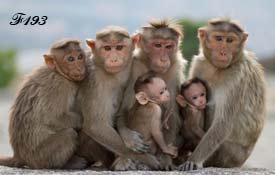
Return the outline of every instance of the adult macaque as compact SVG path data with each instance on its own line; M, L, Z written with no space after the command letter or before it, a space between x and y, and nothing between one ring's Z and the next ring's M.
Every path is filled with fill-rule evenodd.
M118 119L117 127L124 142L127 147L137 152L146 152L148 149L148 145L143 142L142 136L138 132L130 130L127 126L128 121L125 113L132 107L135 101L134 85L138 77L150 71L154 72L168 84L168 89L170 93L171 100L166 106L166 110L172 111L172 115L168 121L169 129L164 130L164 135L165 141L169 144L175 144L175 140L180 127L181 122L179 117L178 110L175 98L178 93L180 86L184 79L184 73L185 61L182 57L179 47L180 40L183 35L181 26L178 25L167 20L157 20L155 21L151 21L148 26L141 28L140 32L136 36L138 39L136 53L135 51L133 66L130 80L127 87L121 109L120 117Z
M180 148L180 152L179 156L182 156L182 158L187 158L190 153L194 151L195 148L198 144L205 133L204 128L205 109L206 109L207 102L209 99L209 89L205 82L199 78L195 77L184 82L181 86L181 94L177 95L176 99L180 106L181 117L183 118L183 125L181 131L184 141L184 145Z
M42 66L31 74L26 80L18 94L14 103L11 109L9 129L10 142L15 155L11 158L4 158L0 159L0 165L15 167L21 167L26 166L33 169L64 168L83 168L86 164L84 159L73 155L76 148L77 140L77 134L76 129L81 128L83 118L74 111L75 98L78 88L78 82L84 79L86 70L85 67L86 58L78 40L70 39L64 39L54 43L50 49L50 54L43 55L47 66Z
M78 100L79 108L84 118L83 127L83 133L89 141L88 145L80 143L80 149L82 149L86 146L85 150L89 150L90 146L90 160L96 161L100 160L107 168L111 165L108 162L109 157L105 155L106 152L102 151L103 156L97 152L99 145L97 147L94 143L99 144L116 154L120 156L139 160L149 165L150 167L155 169L159 167L159 163L155 157L148 154L139 154L135 153L126 147L125 146L121 138L114 127L115 115L119 108L123 97L123 93L128 81L129 76L132 65L132 53L134 49L134 45L136 42L136 38L131 38L126 30L120 27L112 26L113 27L108 27L100 31L96 34L96 40L87 40L87 44L91 48L93 55L92 61L88 63L88 75L81 85L78 96ZM82 155L86 155L85 154L82 150Z
M142 135L145 143L149 145L149 152L154 155L158 155L159 158L164 153L174 157L178 156L177 155L177 148L171 145L167 145L164 139L163 134L163 122L162 117L164 114L161 108L161 106L170 101L170 94L168 90L164 81L153 73L149 72L144 75L140 76L137 80L134 87L135 93L136 101L133 107L128 111L129 126L128 126L131 130L136 131ZM126 170L124 169L118 169L118 167L114 170ZM165 115L164 119L165 121L165 117L170 117ZM115 162L113 167L116 167ZM145 169L148 169L145 164Z
M209 111L209 118L206 118L207 131L199 144L190 157L187 162L180 166L180 170L189 170L198 168L211 166L218 167L238 167L242 166L251 153L262 130L265 118L265 85L263 71L261 65L257 62L254 54L243 49L246 40L248 35L240 26L229 19L214 19L209 21L208 26L198 29L198 35L200 40L201 50L200 54L194 58L192 64L190 72L190 77L198 77L208 82L212 93L214 108Z

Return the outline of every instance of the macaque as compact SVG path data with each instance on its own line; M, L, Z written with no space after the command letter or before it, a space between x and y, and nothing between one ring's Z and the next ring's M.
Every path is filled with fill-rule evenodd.
M195 77L185 82L181 85L181 93L175 98L181 107L180 109L183 120L183 125L181 131L184 141L184 145L180 148L181 156L188 157L189 153L194 151L195 148L198 144L205 133L204 128L204 121L206 105L209 98L209 90L207 87L206 82L200 79Z
M176 145L176 138L179 133L179 130L181 126L181 121L179 116L177 104L175 99L181 84L184 80L184 75L185 61L182 56L179 47L180 42L183 35L181 26L170 21L166 20L156 20L150 22L148 26L142 27L140 31L136 35L137 39L138 39L134 56L133 65L130 81L128 82L117 122L117 127L123 141L127 147L138 153L147 152L149 147L145 144L141 134L128 128L127 111L132 107L135 102L135 98L134 85L138 77L150 71L152 71L164 80L170 93L170 99L168 103L164 105L164 111L172 114L168 121L168 126L172 126L168 129L164 129L164 139L169 146L171 144ZM170 165L166 164L168 168L173 163L169 156L166 157L170 160ZM125 169L127 169L127 165L125 165Z
M90 161L101 161L106 168L109 168L111 164L109 159L113 159L107 156L107 150L115 154L120 156L138 160L148 165L152 168L155 169L159 167L159 161L154 156L147 154L138 154L132 151L125 146L120 136L115 128L116 114L119 109L123 97L123 93L127 85L132 65L132 55L136 41L135 37L131 38L126 29L115 26L111 26L103 29L96 34L96 40L88 40L86 41L88 45L92 50L93 56L87 67L88 74L86 78L81 84L77 99L79 112L80 110L84 120L81 135L83 142L81 142L77 154L83 156ZM82 150L89 150L90 154L86 152ZM89 158L85 157L87 154Z
M191 66L189 77L197 77L205 81L209 84L211 91L211 105L213 102L213 108L206 112L208 117L205 118L206 132L196 148L187 161L178 167L181 170L190 170L205 167L221 167L225 168L238 167L242 166L251 153L263 128L265 117L265 84L262 66L257 62L256 57L253 53L247 51L243 48L248 35L241 26L229 19L220 18L210 20L207 26L203 27L198 30L198 35L201 47L199 55L194 57Z
M15 155L10 158L0 158L0 165L15 167L27 167L33 169L46 169L67 168L71 169L82 168L86 166L86 160L73 154L77 146L77 130L81 128L82 122L82 118L75 110L75 99L78 89L79 82L84 79L86 72L85 63L86 65L86 56L78 40L72 39L63 39L53 44L50 49L50 53L44 55L46 66L42 66L31 74L26 80L19 92L11 109L9 128L10 142Z
M149 152L155 156L160 148L160 152L167 154L173 157L177 157L177 148L171 145L167 145L164 139L163 134L163 122L166 122L165 117L171 117L167 116L162 117L164 114L162 110L161 106L170 101L170 94L166 86L166 84L162 79L157 77L154 73L150 72L139 77L136 82L134 88L135 93L136 101L133 107L129 111L128 115L129 125L128 127L132 130L140 133L143 137L145 143L149 145Z

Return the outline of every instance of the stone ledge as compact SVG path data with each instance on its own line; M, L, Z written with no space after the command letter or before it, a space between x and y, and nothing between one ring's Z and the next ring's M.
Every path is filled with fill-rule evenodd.
M83 170L79 170L77 171L73 170L69 171L59 170L34 170L26 169L12 168L1 166L0 167L0 175L19 175L23 174L30 175L80 175L97 175L101 174L106 175L124 175L128 174L133 175L156 175L160 174L167 175L165 174L176 175L235 175L239 174L244 175L242 174L249 175L275 175L275 170L261 169L254 168L250 169L234 169L212 168L206 168L199 170L186 172L172 171L168 172L156 171L132 171L122 172L116 171L118 172L110 171L103 171Z

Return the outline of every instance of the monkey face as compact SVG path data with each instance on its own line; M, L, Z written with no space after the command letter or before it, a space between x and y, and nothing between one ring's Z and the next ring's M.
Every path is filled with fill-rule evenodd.
M130 57L131 57L132 49L131 39L126 38L121 41L115 40L106 42L102 42L99 47L97 53L100 60L98 61L103 62L103 67L106 72L113 74L117 73L124 69L127 64Z
M167 87L165 81L160 78L154 78L152 83L148 84L148 89L149 93L148 93L151 99L155 101L159 104L163 104L168 102L170 99L170 94Z
M83 50L79 48L80 49L72 50L70 53L66 54L62 60L63 61L57 61L58 67L60 71L64 74L70 79L74 81L80 81L84 79L85 77L86 69L85 65L86 61L86 56Z
M210 55L210 60L213 65L219 68L227 68L231 63L234 57L239 51L241 45L241 41L239 36L232 32L214 32L210 33L206 41L205 40L206 47L209 51Z
M107 72L111 73L115 73L120 72L123 68L125 64L128 52L129 52L127 46L122 44L110 45L107 44L103 46L102 47L100 50L100 54L104 60L104 68Z
M145 47L144 49L148 56L150 60L149 63L150 63L150 67L154 72L163 74L167 72L171 65L171 60L175 54L177 50L177 43L173 40L169 39L153 38L154 39L150 39L145 45Z
M189 102L196 107L201 110L205 108L206 106L207 101L206 98L206 89L202 83L194 83L190 85L190 87L185 90L183 94L187 101Z

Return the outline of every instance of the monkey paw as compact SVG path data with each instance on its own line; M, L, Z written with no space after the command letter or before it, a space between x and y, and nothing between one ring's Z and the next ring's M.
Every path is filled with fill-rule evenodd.
M135 152L140 153L145 153L149 151L150 150L150 146L149 145L144 143L143 138L143 136L137 132L135 131L129 130L129 131L125 137L124 135L123 140L126 146L127 147Z
M190 161L186 161L186 162L180 165L177 169L180 171L185 171L196 170L202 168L202 165L200 164L198 164L194 162Z

